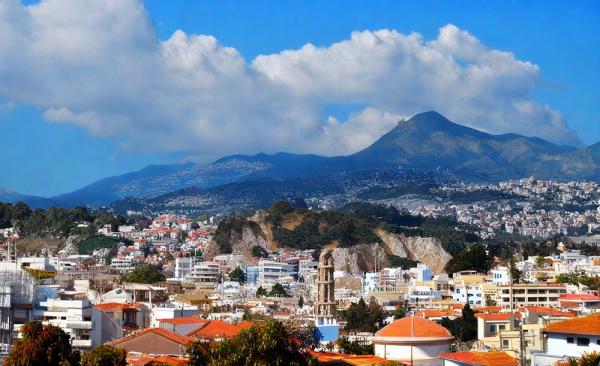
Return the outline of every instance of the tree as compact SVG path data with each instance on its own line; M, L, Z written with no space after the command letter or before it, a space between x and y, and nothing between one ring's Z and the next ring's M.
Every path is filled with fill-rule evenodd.
M298 307L302 308L304 305L304 300L303 296L300 296L299 300L298 301Z
M260 285L256 292L256 297L263 297L268 296L268 292L261 286Z
M374 347L373 344L362 344L356 340L350 341L345 337L340 337L336 342L339 348L341 353L345 354L366 355L372 355L374 351Z
M247 280L245 272L239 267L236 267L234 270L229 273L229 279L233 281L236 281L241 284L244 284Z
M368 306L362 297L357 303L352 303L347 310L339 312L347 323L345 327L346 330L361 331L374 333L383 326L383 322L385 317L385 313L382 306L378 304L374 298L370 299Z
M81 360L81 366L126 366L127 364L126 357L127 353L124 349L120 348L116 348L109 345L101 345L83 354Z
M448 318L442 318L440 324L449 330L456 340L462 342L466 342L474 340L477 338L477 320L472 310L468 304L466 304L462 311L462 317L451 320Z
M570 358L567 360L557 362L557 366L600 366L600 352L595 352L584 353L581 358L577 359L574 358Z
M268 253L263 247L259 245L256 245L252 247L252 256L258 258L266 258L268 257Z
M539 270L540 269L545 267L546 261L545 257L541 256L537 256L536 259L536 266Z
M189 344L186 351L190 358L186 366L204 366L208 365L210 359L211 353L211 349L209 343L203 340L198 340Z
M276 283L271 289L269 296L274 297L288 297L290 296L285 289L280 283Z
M400 307L397 307L394 313L394 318L395 320L400 319L406 317L407 311L406 313L406 308L402 306L398 306Z
M445 269L446 273L450 274L459 272L465 270L474 270L480 273L487 273L492 265L492 258L487 253L486 249L483 244L477 243L465 248L456 255L446 264Z
M516 263L514 257L511 257L509 265L509 269L511 278L513 283L520 283L522 279L523 275L523 272L519 270L516 266Z
M3 366L35 366L39 365L54 366L74 366L79 364L78 359L78 352L72 352L70 342L70 337L61 328L50 325L43 326L41 322L37 321L33 321L22 326L20 330L22 334L23 338L18 340L8 356L4 361Z
M159 266L151 265L145 265L138 267L131 272L120 277L122 282L151 284L164 281L166 279Z
M226 340L215 346L210 355L208 365L213 366L264 365L282 365L303 366L316 365L316 361L314 361L302 344L292 337L282 323L274 320L267 320L265 323L242 330L239 335L232 339Z

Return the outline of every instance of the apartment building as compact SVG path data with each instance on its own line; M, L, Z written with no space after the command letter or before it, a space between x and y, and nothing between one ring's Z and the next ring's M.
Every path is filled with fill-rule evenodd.
M560 304L559 298L567 292L565 285L539 283L525 284L504 285L498 286L498 305L505 309L514 309L517 307L529 306L558 307Z
M201 262L196 264L186 276L185 279L196 284L197 286L201 287L214 288L221 278L220 267L219 263L213 262Z
M292 277L295 275L294 266L286 263L267 260L261 260L259 264L258 285L265 287L270 287L277 283L284 282L284 278L288 277Z
M192 270L194 266L198 264L202 261L202 257L195 256L193 257L176 258L175 263L174 277L180 279L185 278Z
M35 310L34 315L41 318L43 324L49 324L59 327L70 336L72 347L80 349L90 349L98 344L92 340L92 334L93 324L92 319L93 307L89 300L85 299L79 300L63 300L59 298L51 298L39 303L40 310Z

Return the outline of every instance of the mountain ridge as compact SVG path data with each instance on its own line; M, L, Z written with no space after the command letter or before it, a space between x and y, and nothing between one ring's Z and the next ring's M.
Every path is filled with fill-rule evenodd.
M243 155L239 154L222 157L207 165L192 163L168 165L152 165L138 171L102 179L73 192L51 198L67 205L85 204L90 205L104 205L116 200L128 197L149 198L166 194L189 187L204 189L234 182L255 180L265 177L292 179L366 169L391 168L402 166L424 171L442 171L454 174L466 180L481 181L497 181L532 176L545 179L568 180L591 180L600 181L600 143L580 148L555 144L538 137L528 137L511 133L494 135L453 122L437 112L431 111L418 114L406 121L402 121L372 144L364 149L351 155L326 157L313 154L295 154L283 152L272 154Z

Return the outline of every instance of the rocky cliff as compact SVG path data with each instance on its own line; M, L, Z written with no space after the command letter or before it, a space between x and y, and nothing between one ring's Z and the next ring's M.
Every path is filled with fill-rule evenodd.
M408 236L393 233L377 227L373 232L381 241L368 244L359 244L341 248L336 241L327 247L333 247L334 262L336 270L351 272L372 271L377 264L380 268L389 264L389 255L405 258L426 264L435 273L441 273L446 263L451 259L451 255L444 250L439 239L430 237ZM245 255L247 263L252 264L256 263L257 259L252 257L252 247L259 246L271 251L275 250L281 246L273 237L272 225L267 214L261 211L247 219L241 230L231 230L230 237L231 250L233 254ZM220 253L220 246L213 240L208 246L204 254L204 260L211 260Z

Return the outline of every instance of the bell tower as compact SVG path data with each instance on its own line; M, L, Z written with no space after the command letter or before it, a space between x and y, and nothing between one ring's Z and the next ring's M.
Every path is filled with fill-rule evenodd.
M321 342L331 342L336 341L339 337L339 326L336 319L336 305L334 292L335 288L334 275L334 264L333 251L330 249L325 249L321 253L317 270L317 300L315 304L315 321L318 333L317 335Z

